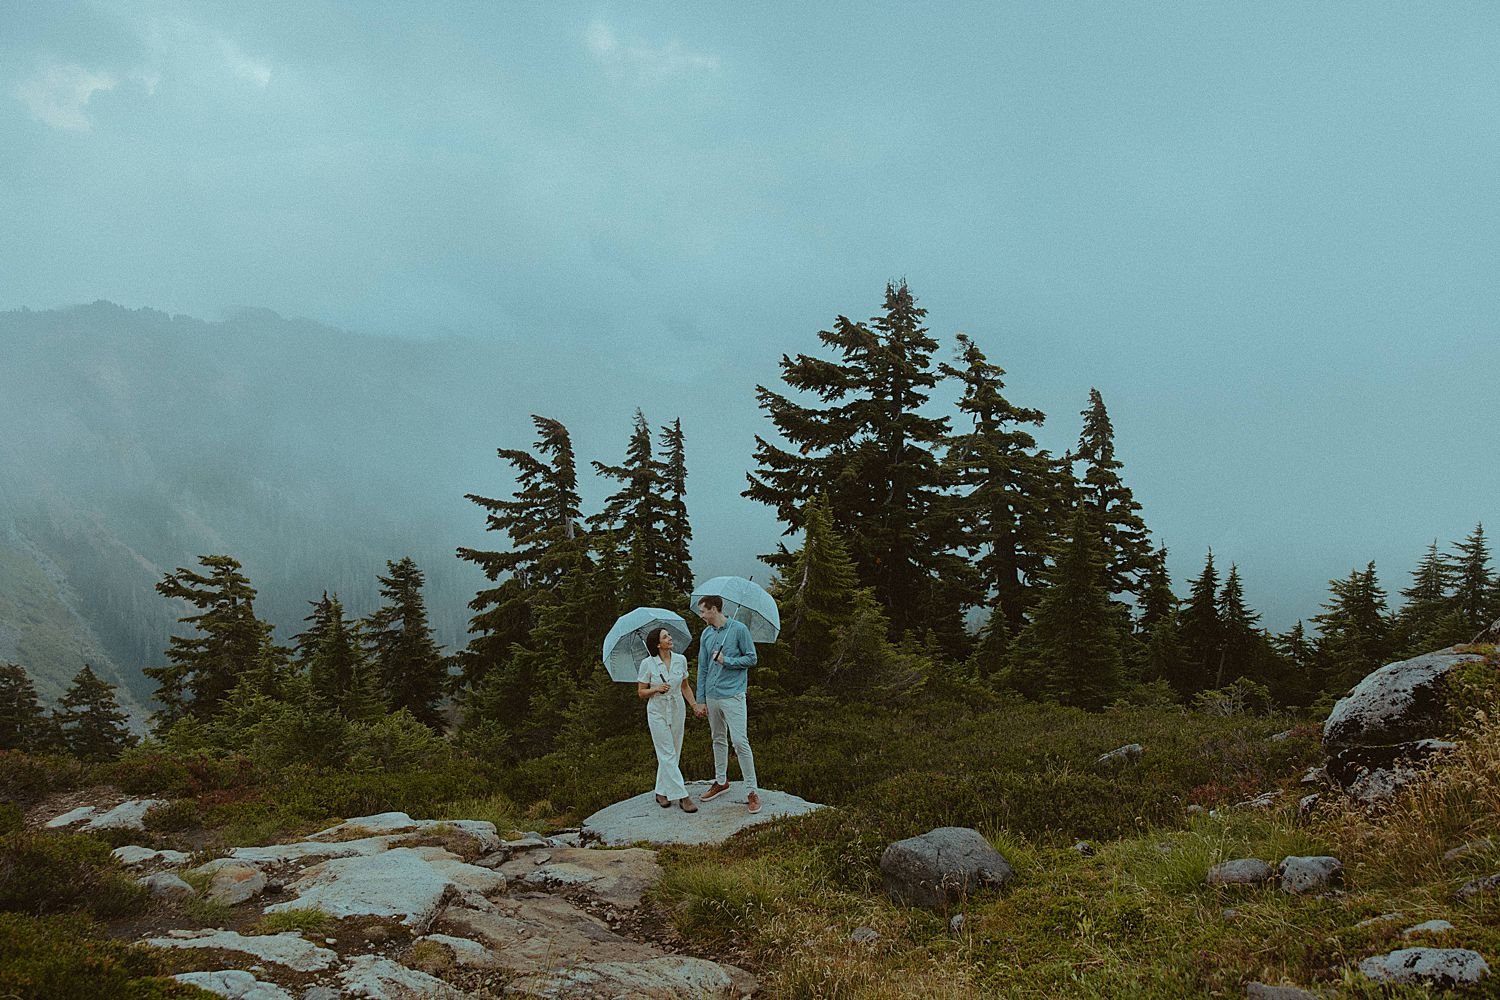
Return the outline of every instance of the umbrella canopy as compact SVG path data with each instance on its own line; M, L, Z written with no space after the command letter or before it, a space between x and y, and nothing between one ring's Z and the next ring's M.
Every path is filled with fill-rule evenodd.
M737 619L748 626L753 640L758 643L774 643L779 636L781 625L777 605L769 593L749 579L736 576L722 576L708 580L695 588L691 597L692 606L696 609L699 599L704 596L715 595L723 599L723 610L726 617Z
M637 680L639 662L650 654L645 639L656 628L663 627L672 635L677 652L685 652L692 639L686 621L679 615L667 609L643 607L628 612L617 620L604 639L602 650L602 658L612 680L619 682L633 682Z

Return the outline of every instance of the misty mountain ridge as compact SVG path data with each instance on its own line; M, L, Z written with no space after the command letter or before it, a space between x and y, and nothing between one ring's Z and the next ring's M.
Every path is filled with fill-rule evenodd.
M425 341L355 334L253 308L219 323L100 302L61 310L0 312L0 415L9 431L0 441L0 659L20 662L32 673L44 702L56 698L85 661L122 689L122 700L138 713L154 688L139 671L158 662L184 608L164 600L152 589L164 574L212 552L239 558L258 593L257 612L289 640L324 589L336 593L356 616L374 610L385 562L410 555L427 575L427 600L436 637L450 649L466 642L467 603L484 578L452 555L457 545L500 546L502 539L484 534L482 512L462 495L509 488L496 446L524 446L530 437L529 413L576 395L577 370L554 373L532 346L447 338Z

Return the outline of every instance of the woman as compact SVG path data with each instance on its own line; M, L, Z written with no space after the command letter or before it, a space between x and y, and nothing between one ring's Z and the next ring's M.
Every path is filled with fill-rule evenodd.
M687 704L696 709L695 693L688 682L686 657L673 651L674 639L665 628L658 627L648 634L646 642L651 655L641 661L638 674L638 696L646 702L646 714L658 762L654 796L658 805L667 809L675 799L684 812L693 813L699 811L686 790L679 763Z

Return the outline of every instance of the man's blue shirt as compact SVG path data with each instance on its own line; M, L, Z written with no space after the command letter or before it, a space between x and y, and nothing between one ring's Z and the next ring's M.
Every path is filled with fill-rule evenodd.
M747 685L747 668L757 664L757 655L748 627L737 619L727 619L720 628L706 627L699 637L700 647L696 687L696 696L698 701L733 697L743 693ZM722 663L714 662L714 654L720 650L724 651Z

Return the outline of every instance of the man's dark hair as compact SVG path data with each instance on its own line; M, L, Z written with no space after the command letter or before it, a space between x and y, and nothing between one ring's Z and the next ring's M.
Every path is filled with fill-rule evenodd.
M714 610L722 612L723 608L723 602L722 597L715 595L704 595L699 599L698 603L701 608L711 608Z
M659 656L661 636L668 631L663 627L657 627L647 635L646 642L649 652L653 655Z

